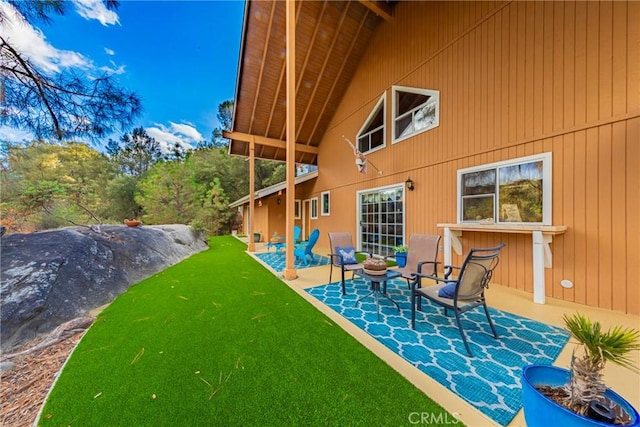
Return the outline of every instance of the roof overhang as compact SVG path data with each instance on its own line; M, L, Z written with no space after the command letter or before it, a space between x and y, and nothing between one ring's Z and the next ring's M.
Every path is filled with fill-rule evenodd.
M260 198L269 196L278 192L286 190L286 181L281 182L254 192L254 198ZM295 185L297 185L318 177L318 170L316 170L300 176L295 178ZM234 208L240 206L244 204L249 203L250 198L249 194L229 204L229 208Z
M393 1L296 1L296 120L295 163L317 164L318 148L335 110L348 86L379 22L391 18ZM228 154L248 157L252 139L255 145L254 154L257 158L286 161L286 63L286 2L247 0L246 4L237 79L232 131L224 135L231 140Z

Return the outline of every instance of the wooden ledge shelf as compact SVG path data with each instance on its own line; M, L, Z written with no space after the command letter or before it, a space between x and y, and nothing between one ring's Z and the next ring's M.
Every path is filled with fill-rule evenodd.
M550 247L554 236L562 234L566 232L567 226L522 225L512 225L489 223L458 223L454 224L442 223L436 226L444 229L444 261L445 265L451 265L451 248L460 256L463 252L462 244L460 238L463 232L517 233L518 234L531 234L533 247L533 281L534 289L533 298L535 303L545 304L545 281L544 268L552 268L552 253Z

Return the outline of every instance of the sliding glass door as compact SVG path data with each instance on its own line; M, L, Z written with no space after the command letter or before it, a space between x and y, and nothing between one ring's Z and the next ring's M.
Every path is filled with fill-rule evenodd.
M404 185L398 185L370 190L360 191L357 195L358 199L359 239L361 249L378 255L393 256L393 247L404 243Z

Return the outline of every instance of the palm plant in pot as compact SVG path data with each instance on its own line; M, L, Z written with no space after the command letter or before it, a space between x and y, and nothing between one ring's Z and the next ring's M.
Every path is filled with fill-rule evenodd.
M570 370L550 366L534 365L523 368L522 382L525 417L528 425L546 425L550 419L563 425L584 425L601 426L614 424L640 426L640 418L635 408L619 395L606 387L603 381L603 369L607 361L638 371L637 367L628 354L632 351L640 349L640 331L617 326L607 331L603 331L599 322L594 322L577 313L571 316L564 315L565 326L579 344L580 353L573 352Z

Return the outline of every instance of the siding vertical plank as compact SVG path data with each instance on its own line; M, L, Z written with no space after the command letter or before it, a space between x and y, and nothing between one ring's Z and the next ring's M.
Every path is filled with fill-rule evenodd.
M640 273L640 239L637 238L637 233L640 228L640 200L638 196L638 190L640 187L640 168L637 167L640 162L640 128L640 118L635 118L627 122L626 167L626 209L627 225L625 235L626 248L627 252L626 286L627 292L626 296L627 312L639 314L640 310L640 288L637 284ZM636 233L634 238L628 238L632 233Z
M490 118L494 116L493 105L494 87L493 80L495 76L493 70L492 64L493 60L493 42L494 20L482 24L482 77L481 81L482 91L481 106L482 112L481 116L480 149L485 151L489 145L489 138Z
M575 134L575 147L574 151L575 161L575 182L574 197L575 203L574 216L575 256L574 260L575 276L574 280L575 296L575 302L587 304L587 257L586 253L587 241L587 212L586 198L587 190L586 179L587 175L586 158L586 131L580 131Z
M586 110L587 98L586 100L587 88L586 78L587 70L587 54L586 50L587 28L586 12L587 6L586 2L575 3L576 13L575 50L575 78L574 83L575 91L574 125L581 125L585 123L587 119L586 114Z
M568 231L563 235L563 259L566 260L563 267L561 280L566 278L570 280L575 281L576 270L574 261L575 257L575 201L574 189L576 181L575 172L575 163L574 134L568 134L563 137L562 155L563 159L561 166L563 191L562 200L557 200L554 195L554 203L562 203L562 215L560 222L568 227ZM568 289L562 288L562 297L570 301L575 301L575 287ZM554 258L558 252L554 243ZM555 157L554 164L556 164Z
M544 97L542 96L543 84L543 63L544 59L543 42L544 33L543 28L543 14L544 2L527 2L526 23L525 72L524 112L524 132L522 136L526 138L540 133L542 129L542 118Z
M586 224L585 228L586 240L586 258L587 266L586 270L587 274L586 280L587 292L587 304L597 306L599 302L599 270L598 229L599 228L598 215L599 211L598 206L598 181L600 177L600 172L598 168L598 128L591 128L586 131L586 184Z
M587 21L586 60L586 94L587 105L586 116L587 122L590 123L599 119L599 99L601 95L601 88L598 86L599 82L599 55L598 51L600 30L599 9L600 4L597 2L587 2Z
M553 65L550 83L552 86L552 112L551 110L552 119L550 131L556 131L562 129L564 118L564 88L565 84L564 63L564 12L565 2L553 2L554 13L553 22Z
M503 15L502 11L497 13L494 20L495 22L493 33L493 47L491 68L493 75L492 114L491 118L489 146L495 149L501 146L502 142L500 123L504 120L502 100L504 87L503 82L502 56L503 52L503 41L502 37L504 24L502 20Z
M519 44L518 41L518 19L520 15L519 10L519 5L513 3L508 6L510 13L509 20L510 24L509 31L509 74L509 92L508 115L507 119L508 125L508 132L506 142L515 140L517 135L517 127L516 120L518 95L517 88L518 60L517 62Z
M527 37L526 29L527 15L527 3L519 3L516 5L518 12L516 41L517 43L517 49L516 53L517 57L516 62L517 68L516 73L515 111L516 132L510 140L524 139L525 135L525 123L524 121L526 112L525 107L525 88L526 82L525 77L526 56L527 52L533 52L526 43Z
M575 123L575 87L576 69L575 64L576 60L575 45L576 36L575 21L575 9L576 5L572 2L568 3L563 2L564 12L564 29L563 46L564 58L563 64L564 72L561 82L563 91L564 89L563 100L564 109L563 112L563 121L562 125L566 128L573 126Z
M613 17L612 2L602 2L600 5L600 27L599 48L598 50L600 55L599 62L599 85L600 90L599 103L599 118L604 119L612 116L612 54L613 50L612 41L612 36L613 30L612 25Z
M514 43L510 40L511 22L509 19L509 13L512 8L510 4L500 12L503 19L501 42L502 42L502 79L501 83L502 91L502 96L501 103L502 111L500 117L501 122L500 126L501 130L500 135L500 147L506 146L509 136L509 130L510 122L509 117L511 106L510 89L511 91L510 79L512 75L510 65L512 62L510 59L512 53L509 45Z
M627 69L628 73L627 78L627 85L628 101L627 112L640 111L640 2L636 1L632 1L628 3L628 15L627 22L628 28L627 32L628 40L627 46L628 48L627 61L628 59Z
M554 51L554 2L544 2L544 23L542 27L544 36L543 41L544 44L543 49L543 72L542 107L542 123L541 132L546 133L550 133L553 129L554 98L553 83L557 76L561 76L562 73L555 74Z
M622 284L626 282L627 262L626 239L626 232L628 221L626 208L627 186L625 179L627 171L625 160L627 147L625 122L619 122L612 125L612 148L611 165L612 169L611 184L612 197L611 212L612 216L611 221L612 226L611 237L613 248L613 254L611 270L612 296L612 309L625 312L627 299Z
M612 129L610 125L599 127L599 140L597 153L598 157L598 198L597 202L598 210L598 259L599 269L598 281L599 293L598 304L600 307L612 309L612 255L613 251L611 213L614 200L612 196L612 169L611 162L612 142L611 135Z
M612 115L617 116L623 114L627 111L627 8L627 4L623 2L615 2L613 5L613 31L612 54Z

